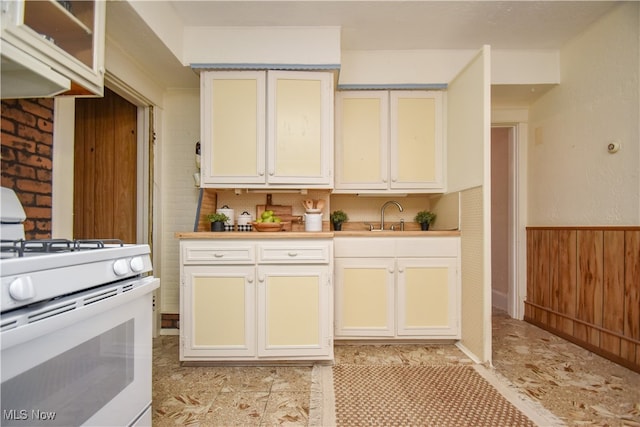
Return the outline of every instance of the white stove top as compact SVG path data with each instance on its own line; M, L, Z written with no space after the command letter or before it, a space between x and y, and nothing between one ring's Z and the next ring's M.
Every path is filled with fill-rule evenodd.
M128 278L146 274L152 271L149 246L145 244L128 245L105 243L103 248L95 249L88 249L58 252L24 252L23 256L0 259L0 304L2 312L38 302Z

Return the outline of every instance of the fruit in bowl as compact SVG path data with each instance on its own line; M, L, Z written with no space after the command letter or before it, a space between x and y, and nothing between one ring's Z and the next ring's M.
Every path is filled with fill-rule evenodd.
M280 223L281 219L278 217L274 215L274 211L270 210L265 210L261 215L256 221L258 223Z
M276 216L272 210L266 210L252 223L254 227L257 231L273 231L290 230L291 221L282 221L282 219Z

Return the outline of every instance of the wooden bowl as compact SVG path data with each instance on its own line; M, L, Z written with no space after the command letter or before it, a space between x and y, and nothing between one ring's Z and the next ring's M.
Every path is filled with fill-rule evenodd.
M278 223L272 222L274 223L259 223L254 221L252 224L255 230L262 232L270 232L268 231L274 232L281 231L283 227L284 224L282 222Z

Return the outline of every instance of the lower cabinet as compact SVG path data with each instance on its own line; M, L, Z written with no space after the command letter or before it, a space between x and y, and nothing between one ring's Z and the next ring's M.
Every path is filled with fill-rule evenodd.
M340 339L460 339L460 319L459 238L400 238L393 238L339 238L335 238L335 338Z
M397 309L396 316L397 323L396 334L400 337L435 337L460 338L459 325L459 312L457 308L459 297L456 286L457 282L457 258L397 258L396 263L396 305Z
M327 267L297 266L260 266L258 270L258 302L257 306L258 318L258 357L279 357L283 356L302 357L331 356L333 344L330 335L331 320L329 316L329 272Z
M336 296L335 300L336 326L335 337L344 336L377 337L393 337L395 333L395 260L391 258L335 258L335 272Z
M333 360L331 262L332 246L330 241L279 241L270 243L224 241L181 241L181 333L180 361L195 361L308 360ZM237 254L247 254L245 259Z
M181 360L202 357L218 358L223 357L254 357L256 353L256 311L255 266L239 266L235 267L225 266L185 266L181 316Z

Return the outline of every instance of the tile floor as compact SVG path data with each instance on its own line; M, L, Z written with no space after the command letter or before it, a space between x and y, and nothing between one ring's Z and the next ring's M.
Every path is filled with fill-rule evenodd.
M571 426L595 425L600 426L640 426L640 374L617 365L527 323L511 319L503 313L498 312L493 315L493 362L497 372L520 390ZM157 427L170 426L272 426L277 425L304 426L308 425L312 367L181 367L178 361L178 336L162 336L154 340L153 393L153 425ZM337 363L375 363L469 364L473 363L454 345L426 345L422 346L336 346L335 353Z

